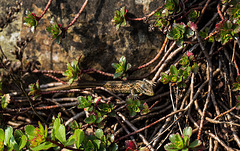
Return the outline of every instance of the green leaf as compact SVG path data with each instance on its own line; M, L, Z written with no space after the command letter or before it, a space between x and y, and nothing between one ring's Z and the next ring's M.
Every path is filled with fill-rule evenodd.
M12 135L9 141L8 148L10 148L10 151L12 149L18 151L19 147L16 141Z
M176 134L174 134L170 135L169 140L170 140L172 144L174 144L176 148L181 149L184 147L182 138L181 137L178 133Z
M80 104L79 103L78 108L82 109L88 107L90 107L92 102L91 103L91 99L87 98L89 99L87 99L84 97L81 96L77 98Z
M95 139L94 141L93 139L93 143L97 146L97 149L99 149L101 144L101 140L99 140Z
M199 68L197 64L198 63L194 63L192 67L192 71L196 74L197 73Z
M86 151L94 151L95 149L95 148L91 140L90 139L87 143L85 150Z
M26 127L25 125L25 131L27 134L28 135L34 136L34 133L35 127L31 125L27 125Z
M170 69L170 73L174 75L178 76L178 72L177 68L173 65L171 65Z
M78 150L79 148L81 145L81 144L83 141L85 137L83 130L79 129L77 129L74 131L74 135L76 136L75 144L77 148Z
M54 146L53 145L53 144L49 142L45 142L33 148L30 149L34 151L46 150Z
M13 128L11 127L7 127L6 131L5 129L5 134L4 145L9 146L10 144L9 145L10 141L11 136L12 138L13 132Z
M126 67L126 71L130 69L131 68L131 64L129 62Z
M162 72L161 75L161 79L160 80L163 84L167 84L169 81L168 75L166 73Z
M119 73L114 73L113 79L114 78L115 79L121 77L123 74L123 72L117 72Z
M115 143L111 144L111 146L107 149L110 151L117 151L118 149L118 145Z
M96 117L94 115L90 115L90 117L85 118L85 120L84 121L89 124L91 124L95 122L96 121Z
M25 146L27 143L27 136L26 135L22 135L21 138L19 145L19 150L21 150L24 146L25 148Z
M120 65L117 63L112 63L112 67L116 69L119 68Z
M148 104L145 102L143 105L143 110L141 111L141 115L144 115L149 113L150 112Z
M97 129L95 132L95 136L100 139L101 139L101 138L104 134L103 135L103 130L101 129Z
M74 144L75 142L75 137L72 135L67 141L64 145L66 146L70 146Z
M196 139L197 140L194 140L191 144L190 142L189 148L194 148L198 147L203 143L201 141Z
M3 94L5 95L1 96L1 105L4 110L10 102L11 98L10 100L10 95L8 94Z
M65 126L62 124L60 124L59 128L57 129L59 130L57 130L55 135L58 140L63 144L67 143L66 142L66 135Z
M0 129L0 142L4 140L5 138L5 134L3 129Z
M192 135L192 128L191 127L187 127L185 128L184 128L183 132L183 136L188 136L189 139Z
M188 29L187 27L186 31L185 35L186 33L186 38L190 38L194 35L194 31L189 28Z
M169 143L164 146L165 150L170 151L179 151L179 150L174 144L170 143Z

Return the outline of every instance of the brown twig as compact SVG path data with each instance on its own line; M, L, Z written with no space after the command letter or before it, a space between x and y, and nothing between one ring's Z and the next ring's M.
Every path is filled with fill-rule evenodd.
M114 142L117 142L130 136L140 132L146 129L147 128L148 128L166 119L169 117L181 112L184 112L186 110L182 109L180 110L178 110L174 112L172 112L169 114L150 124L149 125L139 129L134 132L131 133L127 135L121 137Z
M49 77L57 81L62 83L63 84L67 84L67 83L54 76L50 74L44 74L44 75Z
M196 23L197 25L199 23L203 16L203 14L204 14L207 7L211 0L207 0L207 1L203 8L201 12L201 15L198 19Z
M203 112L203 115L202 115L200 124L199 129L198 135L197 139L201 140L200 139L201 132L203 124L203 123L205 116L206 109L208 104L210 100L212 86L213 76L213 69L212 62L207 51L206 51L205 47L204 47L199 34L197 30L195 30L199 44L200 44L200 48L201 48L207 60L208 72L209 75L208 75L207 79L209 79L208 88L208 93L206 101Z
M220 2L217 6L217 10L219 15L222 21L223 19L224 21L224 18L220 9Z
M132 70L134 71L144 68L148 66L154 62L159 58L163 51L168 41L168 38L166 37L162 46L159 52L158 53L152 60L145 64L140 66L135 69Z

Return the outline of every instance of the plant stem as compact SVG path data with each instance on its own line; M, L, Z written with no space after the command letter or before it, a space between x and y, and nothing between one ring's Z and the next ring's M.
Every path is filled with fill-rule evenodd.
M43 17L50 5L52 1L53 0L49 0L44 10L41 15L42 16L36 17L37 21L38 21Z
M67 27L63 28L65 31L76 22L76 21L79 17L83 10L86 6L88 2L88 0L85 0L85 1L80 10L73 20L72 21Z
M165 7L165 2L163 5L159 7L155 10L153 11L149 14L144 17L140 18L131 18L127 16L125 16L126 18L126 20L137 21L145 20L153 15L162 8L163 8L164 5Z

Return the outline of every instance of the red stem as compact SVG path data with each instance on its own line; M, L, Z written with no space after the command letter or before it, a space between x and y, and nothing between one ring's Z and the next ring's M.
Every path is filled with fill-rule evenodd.
M88 2L88 0L85 0L85 1L80 10L73 20L72 21L68 26L63 29L66 30L76 22L76 21L79 17L83 10L86 6Z
M153 15L162 8L164 8L162 7L166 4L164 3L163 5L159 7L155 10L153 11L149 14L144 17L140 18L131 18L127 16L125 16L126 20L139 21L144 20L152 16Z
M38 21L43 17L50 5L52 1L53 0L49 0L45 8L40 17L36 17L37 21Z

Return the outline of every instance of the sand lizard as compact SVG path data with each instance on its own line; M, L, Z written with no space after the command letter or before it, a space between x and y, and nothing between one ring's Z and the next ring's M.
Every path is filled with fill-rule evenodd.
M144 94L144 95L153 96L154 94L153 88L154 84L154 82L144 79L145 80L127 81L115 81L97 82L75 82L70 85L65 85L49 88L48 88L43 91L47 91L64 90L70 89L85 88L92 88L96 87L101 86L114 93L130 93L133 95L137 93Z

